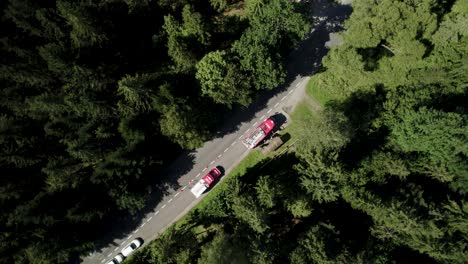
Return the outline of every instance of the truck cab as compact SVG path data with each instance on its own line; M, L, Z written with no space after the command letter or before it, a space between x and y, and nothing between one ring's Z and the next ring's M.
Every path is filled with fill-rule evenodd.
M197 198L201 196L213 183L214 182L220 177L221 173L217 168L213 168L210 172L206 174L203 178L192 187L191 191L195 196Z

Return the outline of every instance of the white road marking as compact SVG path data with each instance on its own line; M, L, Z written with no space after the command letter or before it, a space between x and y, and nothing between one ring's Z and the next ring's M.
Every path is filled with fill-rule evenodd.
M200 173L199 173L195 176L198 177L202 174Z
M269 113L273 110L271 109L270 109L266 112Z
M159 214L159 210L155 212L154 215L155 215Z
M292 90L287 93L290 94L295 90Z
M223 155L221 154L216 157L219 158Z
M281 101L285 100L287 96L284 96L281 100Z
M100 262L103 263L104 263L105 259L104 259Z
M144 227L145 223L143 223L140 227L140 228Z
M279 104L280 103L277 103L273 106L276 108Z
M113 253L109 253L107 257L110 257L112 254Z
M160 208L163 209L166 207L166 204L165 204Z
M173 199L172 198L167 202L170 203L171 203Z
M265 117L265 115L264 115L259 119L263 120Z
M242 135L238 138L241 139L243 135Z
M233 146L236 144L236 141L235 141L230 145Z
M174 197L177 197L180 193L179 192L175 194Z
M243 133L246 134L252 129L248 128L250 129L248 129Z
M210 161L210 165L212 165L215 161L214 159L211 163Z
M133 235L129 235L126 240L129 240L132 236Z
M187 186L185 186L181 189L182 191L186 189Z
M226 153L227 152L229 148L226 148L223 153Z
M133 232L134 233L136 233L140 230L138 229Z
M254 126L258 124L258 122L256 122L252 125Z
M114 252L118 250L118 247L114 249Z
M301 83L302 82L298 82L295 86L296 88L299 87L299 86Z
M201 171L205 171L207 168L206 167Z
M146 222L148 222L154 217L149 217L151 218L148 218Z
M126 241L124 241L120 244L121 247L124 243L125 244Z

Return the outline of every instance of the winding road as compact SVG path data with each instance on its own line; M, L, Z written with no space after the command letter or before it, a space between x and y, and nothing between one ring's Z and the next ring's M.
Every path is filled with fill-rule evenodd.
M250 108L237 110L225 123L221 132L222 136L205 143L204 146L191 153L179 157L168 169L166 173L169 177L177 179L176 189L169 188L164 197L156 206L139 217L137 228L131 231L115 230L115 237L111 242L89 255L83 257L82 264L96 264L107 263L135 238L139 237L143 239L145 246L168 227L184 215L202 199L206 194L196 199L189 189L214 166L222 166L225 170L225 174L221 179L225 178L234 167L239 164L249 151L239 140L266 118L278 112L287 115L305 95L305 88L311 75L318 70L322 58L328 51L327 47L339 44L339 39L333 33L342 30L342 23L351 12L351 7L347 5L330 5L328 0L316 0L311 3L313 8L312 19L314 23L312 32L290 56L288 60L288 74L286 85L263 95ZM189 168L185 169L188 162L194 164Z

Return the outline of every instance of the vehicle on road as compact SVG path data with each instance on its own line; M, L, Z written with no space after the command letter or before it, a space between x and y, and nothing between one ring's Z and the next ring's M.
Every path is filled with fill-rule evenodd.
M138 239L135 239L122 250L121 253L124 257L126 257L128 256L143 244L143 240L140 238L136 238Z
M122 262L123 262L123 261L125 257L120 253L119 254L115 256L112 260L111 260L106 264L118 264Z
M201 196L216 180L216 179L220 177L221 173L220 169L214 168L207 174L198 182L192 187L191 191L195 196L197 198Z
M269 118L264 121L255 129L246 136L242 141L242 142L247 148L252 149L256 147L274 128L275 126L275 122L271 119L273 118Z

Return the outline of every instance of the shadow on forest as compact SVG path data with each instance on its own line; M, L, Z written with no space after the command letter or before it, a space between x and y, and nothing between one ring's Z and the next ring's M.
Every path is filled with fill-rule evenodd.
M327 107L331 113L343 113L347 119L346 121L336 120L331 120L339 131L345 135L352 131L352 135L349 135L350 141L341 151L340 156L343 163L350 170L364 159L369 156L386 142L386 138L389 132L385 126L377 127L374 124L375 120L380 117L381 113L384 111L383 104L385 101L385 93L382 87L376 86L374 91L358 91L353 93L344 101L332 101L327 103Z
M272 90L262 93L249 107L245 108L238 107L228 113L224 113L220 120L224 120L224 125L215 132L215 137L221 138L226 135L237 132L242 124L249 121L256 116L254 114L265 108L269 100L276 95L284 91L298 78L311 75L319 69L323 55L324 57L327 53L326 42L330 40L329 34L343 30L341 24L350 14L352 10L350 6L335 5L331 6L326 0L321 0L313 5L309 4L311 14L314 8L320 10L317 15L322 18L320 21L314 15L314 29L287 58L286 65L288 72L284 84ZM95 250L98 252L103 248L113 244L113 240L126 238L133 230L137 229L145 215L151 213L154 209L170 191L179 188L178 179L193 169L196 151L183 151L168 169L164 170L160 175L171 175L169 177L154 175L154 177L148 177L148 187L146 191L149 199L144 208L133 215L129 214L121 215L116 219L111 219L102 225L100 230L96 230L99 234L107 234L95 243ZM117 211L114 216L119 215ZM120 246L115 243L114 246Z

